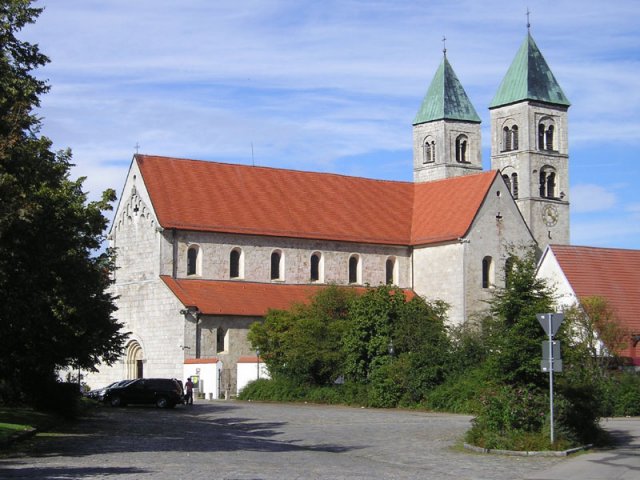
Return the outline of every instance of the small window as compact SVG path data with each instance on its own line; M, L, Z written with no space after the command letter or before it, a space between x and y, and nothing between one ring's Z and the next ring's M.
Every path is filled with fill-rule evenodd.
M518 199L519 192L518 177L517 173L512 173L511 178L511 191L514 198L514 199Z
M319 282L321 279L321 274L320 270L321 264L321 255L318 253L313 253L310 259L310 281L315 282Z
M482 265L482 288L486 289L491 287L494 283L494 265L493 260L491 256L487 256L483 258Z
M283 259L282 252L278 250L272 252L271 257L271 273L270 278L273 280L282 280L283 268Z
M506 126L503 129L503 151L511 151L519 149L519 130L517 125L510 126L512 127Z
M197 245L193 245L188 248L187 253L187 275L195 275L199 274L200 253L200 249Z
M361 272L360 257L357 255L352 255L349 259L349 263L348 267L349 267L348 275L349 283L356 284L361 283Z
M396 258L390 257L386 260L385 269L385 283L388 285L397 284L396 277Z
M510 192L511 190L511 181L509 175L505 174L503 175L502 176L504 181L506 185Z
M228 349L226 349L226 344L227 330L224 329L220 327L219 326L216 330L216 352L219 353L224 352Z
M556 175L555 171L552 167L546 166L541 169L539 176L539 192L541 198L555 198L556 186Z
M423 163L433 163L435 160L435 141L431 137L427 137L423 143Z
M467 152L467 145L468 139L466 135L459 135L456 139L456 161L459 163L468 163Z
M554 151L554 133L555 129L552 117L544 117L538 126L538 149L541 150Z
M242 251L238 248L234 248L230 253L230 278L239 278L243 276L242 269Z

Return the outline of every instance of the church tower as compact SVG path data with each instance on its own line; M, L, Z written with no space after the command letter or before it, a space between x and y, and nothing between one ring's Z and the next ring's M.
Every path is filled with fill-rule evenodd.
M443 59L431 83L413 123L413 148L414 182L423 182L476 173L482 170L481 154L480 125L481 121L450 64L447 58L445 48Z
M505 76L490 106L491 124L491 168L500 171L535 239L541 251L549 243L568 244L570 240L569 227L568 110L570 104L529 32L526 37Z

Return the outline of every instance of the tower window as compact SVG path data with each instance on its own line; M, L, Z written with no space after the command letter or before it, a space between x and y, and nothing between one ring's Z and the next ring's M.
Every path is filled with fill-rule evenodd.
M554 147L554 135L555 129L553 121L550 117L546 117L538 124L538 150L543 150L552 151L556 150Z
M467 154L467 144L468 140L467 136L462 134L456 138L456 161L459 163L468 163Z
M514 198L514 199L518 199L518 194L519 194L518 190L519 186L518 185L518 174L516 173L512 173L511 178L511 191Z
M502 176L505 183L510 192L512 191L511 181L509 175L507 174L503 174Z
M555 170L551 167L547 166L542 168L540 172L539 179L539 190L541 198L556 198L555 192L556 190L556 175Z
M435 162L435 141L431 137L427 137L424 141L423 146L423 163L431 163Z
M513 125L512 127L506 126L503 128L503 132L502 151L511 151L519 149L519 130L517 125Z

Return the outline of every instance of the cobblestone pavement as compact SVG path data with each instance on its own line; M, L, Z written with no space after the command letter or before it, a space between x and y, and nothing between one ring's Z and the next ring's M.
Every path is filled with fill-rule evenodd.
M5 479L168 479L274 480L287 479L430 479L522 479L568 460L545 457L510 457L469 453L455 446L469 425L470 417L466 416L405 411L303 405L221 402L199 402L193 406L164 410L147 407L130 407L122 409L100 408L97 414L45 440L36 437L28 448L21 448L19 453L3 454L0 458L0 478Z

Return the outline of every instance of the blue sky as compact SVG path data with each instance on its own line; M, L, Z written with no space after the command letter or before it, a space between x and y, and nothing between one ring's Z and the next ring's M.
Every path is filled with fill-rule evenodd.
M412 180L412 121L442 57L442 36L446 36L447 56L483 121L483 161L489 169L489 104L526 34L526 10L529 3L532 34L569 100L571 235L573 244L640 249L640 87L640 3L635 0L514 1L294 0L135 0L49 0L36 2L46 9L35 25L25 28L20 37L39 44L53 62L37 73L50 81L51 92L42 99L43 133L52 139L55 147L73 149L76 176L87 176L85 186L95 198L106 188L121 189L137 143L141 153L308 170L407 181Z

